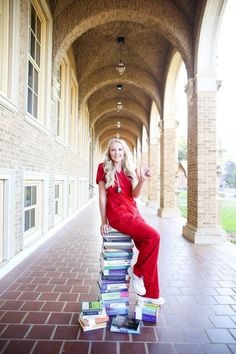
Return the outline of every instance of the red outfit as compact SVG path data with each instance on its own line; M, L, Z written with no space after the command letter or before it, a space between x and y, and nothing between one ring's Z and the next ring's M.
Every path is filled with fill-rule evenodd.
M133 266L133 273L139 277L143 276L146 292L145 297L154 298L159 298L159 288L157 264L160 240L160 235L156 230L147 224L138 211L136 203L132 196L132 190L131 177L127 176L122 169L117 175L119 180L119 184L121 188L121 193L117 193L118 184L115 180L115 186L107 188L107 196L106 215L110 225L122 233L130 235L133 240L135 245L139 252L136 264ZM102 163L98 166L96 182L102 181L106 183L106 179L104 169L104 164Z

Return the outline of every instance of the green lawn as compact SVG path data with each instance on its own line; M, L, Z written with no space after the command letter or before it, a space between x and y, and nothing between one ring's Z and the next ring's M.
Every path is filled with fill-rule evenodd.
M229 233L236 233L236 201L234 202L226 201L222 201L221 210L221 223L224 230Z
M234 201L221 200L221 224L224 230L228 233L236 233L236 200ZM179 206L183 217L187 218L187 192L184 191L179 194Z

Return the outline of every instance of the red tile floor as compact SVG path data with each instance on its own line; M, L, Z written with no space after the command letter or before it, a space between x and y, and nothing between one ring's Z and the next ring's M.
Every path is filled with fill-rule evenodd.
M139 336L112 333L107 329L88 332L82 332L77 323L81 302L96 299L96 281L99 271L99 256L102 239L99 235L100 220L96 199L66 226L0 281L0 352L6 354L60 354L64 353L95 354L124 354L128 353L143 354L217 354L236 353L236 245L228 244L215 246L191 244L181 236L182 219L161 219L157 217L155 211L142 206L142 212L147 221L159 230L162 236L159 263L159 270L162 293L166 301L160 312L158 324L143 323ZM131 310L134 303L134 296L131 292L130 300Z

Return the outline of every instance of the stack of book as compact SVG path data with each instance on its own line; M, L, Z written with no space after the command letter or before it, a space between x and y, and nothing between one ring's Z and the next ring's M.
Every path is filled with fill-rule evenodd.
M111 228L105 236L104 234L100 260L101 270L98 281L99 297L100 300L103 304L106 310L107 315L128 314L129 306L129 283L128 268L130 267L133 253L133 244L130 236L121 233Z
M156 323L158 320L158 314L160 307L160 305L157 305L150 302L150 303L147 302L145 303L137 301L135 305L135 309L134 314L135 319L140 320Z
M88 302L82 302L82 310L79 316L78 321L84 331L88 331L103 328L105 328L109 319L109 318L106 313L105 309L100 301L92 301Z
M140 327L141 321L136 319L127 317L125 316L118 315L112 319L110 330L112 332L127 333L136 334L140 334Z

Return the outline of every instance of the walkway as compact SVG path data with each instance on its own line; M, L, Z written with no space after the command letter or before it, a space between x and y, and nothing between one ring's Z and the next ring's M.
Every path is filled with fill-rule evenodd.
M0 352L6 354L75 354L123 354L127 353L144 354L217 354L236 353L236 245L206 246L192 244L182 238L180 220L159 219L153 210L142 207L144 216L155 227L160 230L162 237L160 256L160 277L162 294L166 299L166 304L161 308L159 321L157 325L145 323L141 329L141 334L137 336L110 333L109 329L83 333L77 324L77 320L81 302L96 299L96 280L99 270L99 258L101 239L98 233L99 225L99 215L96 201L94 201L67 226L11 272L0 282ZM131 294L131 307L135 298Z

